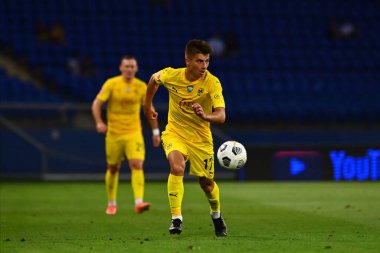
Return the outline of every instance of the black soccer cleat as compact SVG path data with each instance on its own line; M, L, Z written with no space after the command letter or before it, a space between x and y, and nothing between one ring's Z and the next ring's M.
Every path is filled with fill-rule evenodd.
M172 219L172 222L169 229L170 234L179 234L177 235L181 234L182 230L182 221L179 219Z
M212 219L214 225L215 231L215 235L218 237L222 237L227 236L227 227L221 215L220 217L216 219Z

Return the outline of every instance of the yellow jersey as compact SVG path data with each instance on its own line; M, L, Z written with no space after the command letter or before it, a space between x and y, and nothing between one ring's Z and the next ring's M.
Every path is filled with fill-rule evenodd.
M158 85L163 85L169 91L169 102L168 123L166 127L166 131L173 132L185 139L192 142L212 142L212 136L210 128L210 122L205 121L195 114L192 108L192 103L199 103L202 107L205 113L210 114L213 108L221 107L225 108L225 102L223 97L221 84L218 78L213 75L208 71L198 80L191 82L185 78L185 68L174 69L169 67L162 70L154 74L154 79Z
M104 102L108 101L107 108L107 124L108 128L107 135L124 135L142 131L140 112L145 99L147 87L146 83L135 77L129 84L124 80L123 76L120 75L109 79L104 83L101 90L96 97Z

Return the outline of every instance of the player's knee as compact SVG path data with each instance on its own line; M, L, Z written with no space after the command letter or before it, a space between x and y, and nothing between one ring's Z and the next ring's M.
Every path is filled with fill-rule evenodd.
M180 162L172 164L170 170L171 168L171 174L178 176L183 176L184 174L185 167L185 163L184 162L182 163L183 162Z
M109 165L107 166L107 170L108 170L112 173L110 174L115 174L117 171L118 173L119 167L116 163L116 165Z
M212 192L212 191L214 187L214 181L211 179L209 179L202 177L200 178L199 179L199 183L202 189L205 193L209 193Z
M140 160L130 160L129 163L130 169L133 169L138 170L143 168L143 162Z

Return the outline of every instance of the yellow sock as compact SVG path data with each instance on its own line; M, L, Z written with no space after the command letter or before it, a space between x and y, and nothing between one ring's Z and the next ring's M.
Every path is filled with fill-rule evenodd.
M219 192L219 188L215 181L213 190L209 193L207 193L205 194L208 199L210 206L210 208L211 212L215 213L220 212L220 203Z
M144 184L145 180L144 175L144 171L141 169L132 169L131 172L131 179L132 187L134 195L135 200L139 200L142 201L144 196Z
M177 176L170 174L169 174L167 187L168 189L168 195L171 212L172 216L181 216L181 206L184 193L183 176Z
M118 171L113 174L109 171L111 170L107 170L105 179L106 189L108 200L109 201L116 201L117 189L118 187L119 173Z

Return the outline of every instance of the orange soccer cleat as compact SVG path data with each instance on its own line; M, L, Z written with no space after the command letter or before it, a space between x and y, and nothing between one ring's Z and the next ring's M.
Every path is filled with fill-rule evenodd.
M117 206L115 205L108 205L107 209L106 210L106 214L111 215L115 215L117 211Z
M151 203L146 202L142 202L140 203L139 203L135 205L135 210L134 208L135 213L140 214L144 212L145 211L149 210L150 204Z

